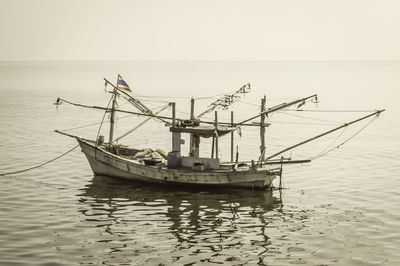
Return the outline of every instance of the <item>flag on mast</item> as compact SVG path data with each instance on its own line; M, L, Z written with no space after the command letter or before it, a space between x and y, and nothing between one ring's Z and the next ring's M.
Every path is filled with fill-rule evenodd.
M118 79L117 86L118 89L124 90L132 92L130 88L129 89L129 85L125 82L121 76L122 75L118 75Z

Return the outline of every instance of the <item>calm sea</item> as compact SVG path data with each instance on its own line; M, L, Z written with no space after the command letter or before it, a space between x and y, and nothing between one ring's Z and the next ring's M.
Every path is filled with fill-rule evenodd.
M309 164L288 166L283 171L284 190L249 191L243 190L189 190L146 185L93 175L84 155L77 149L52 163L32 171L0 177L0 265L212 265L216 264L237 265L400 265L400 259L400 108L398 103L400 94L400 62L361 61L353 62L204 62L68 63L64 62L42 63L0 63L0 173L16 171L45 162L67 151L77 144L74 139L54 133L55 129L94 139L103 115L101 111L71 106L64 103L56 109L54 103L57 97L84 104L106 106L111 94L105 92L103 76L115 82L118 72L133 89L135 95L152 109L156 110L176 98L179 117L188 118L190 97L196 98L195 113L199 113L219 95L234 91L247 82L251 83L252 91L232 106L236 121L258 114L261 97L266 94L268 107L294 99L318 93L319 103L306 103L301 113L292 109L268 116L267 141L267 155L368 113L363 111L385 108L385 112L358 134L370 119L283 155L294 159L306 159L316 156L325 150L334 150ZM132 146L170 149L170 134L164 124L151 121L121 141ZM257 128L242 128L242 136L235 135L235 141L239 146L240 159L253 159L259 156L259 132ZM119 115L115 135L120 135L144 119L136 116ZM230 160L229 137L221 140L220 157ZM210 156L210 141L202 140L202 156ZM119 108L134 111L133 107L119 99ZM227 119L231 112L219 110L220 119ZM107 136L108 115L100 133ZM340 148L332 149L355 134L357 135ZM320 112L355 110L360 112ZM204 119L213 119L212 113ZM162 114L171 115L169 109Z

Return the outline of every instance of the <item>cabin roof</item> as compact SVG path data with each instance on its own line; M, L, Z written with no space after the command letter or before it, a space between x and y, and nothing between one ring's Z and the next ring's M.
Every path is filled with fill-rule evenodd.
M193 134L198 135L201 137L207 138L210 137L215 136L216 128L213 126L199 126L195 127L170 127L170 132L189 133ZM236 130L238 128L236 127L218 126L217 131L217 133L219 137L232 132Z

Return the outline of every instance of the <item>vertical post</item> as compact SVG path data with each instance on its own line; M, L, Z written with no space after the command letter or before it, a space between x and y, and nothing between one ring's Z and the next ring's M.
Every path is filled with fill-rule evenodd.
M235 158L236 165L238 163L239 155L239 151L238 146L237 144L236 151L236 160Z
M235 161L234 160L234 133L232 130L231 135L231 162ZM233 119L234 115L232 110L231 113L231 127L233 127L234 120Z
M194 98L191 98L191 107L190 118L191 120L194 119L194 102L195 102Z
M114 129L115 117L115 112L116 98L116 94L117 92L115 88L114 88L113 92L112 101L111 115L110 120L110 124L109 141L109 146L111 149L113 138Z
M265 156L265 114L263 114L262 116L261 114L260 129L260 138L261 142L260 149L260 157L261 165L264 160ZM264 94L264 96L261 100L261 112L264 112L266 109L266 97Z
M211 159L215 158L214 157L214 148L215 140L215 136L212 137L212 142L211 155Z
M181 133L179 132L172 132L172 151L179 151L180 153L180 141ZM171 103L172 107L172 128L175 128L176 126L176 112L175 103Z
M215 135L216 133L215 140L215 158L218 159L218 120L217 111L215 111Z
M189 153L190 156L194 156L194 144L193 135L191 132L190 136L190 140ZM190 119L193 123L194 115L194 98L191 98L191 106L190 115Z
M176 117L175 102L173 102L171 103L172 109L172 127L174 128L176 125L176 119L175 115Z
M281 164L280 167L281 165L280 169L279 180L279 190L282 190L282 162L283 158L281 155Z
M235 172L238 166L238 164L239 154L238 146L237 144L236 151L236 157L234 167L233 168Z

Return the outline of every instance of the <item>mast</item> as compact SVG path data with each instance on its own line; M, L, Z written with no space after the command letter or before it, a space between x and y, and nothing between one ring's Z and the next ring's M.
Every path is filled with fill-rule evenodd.
M231 135L231 162L235 161L234 160L233 158L234 156L234 134L232 130ZM234 121L234 114L232 110L231 112L231 127L233 127Z
M113 140L114 126L115 114L116 96L117 92L115 88L113 89L112 104L111 112L110 123L109 141L109 147L111 148Z
M195 157L194 154L194 146L193 133L190 133L190 142L189 155L193 157ZM191 98L191 103L190 118L191 122L193 122L194 116L194 98Z
M180 147L181 133L179 132L172 132L172 151L176 151L180 152ZM175 102L173 102L172 104L171 102L172 108L172 128L175 128L176 126L176 111Z
M217 111L215 111L215 158L218 159L218 120Z
M320 134L314 137L308 139L297 144L293 145L278 152L270 156L265 159L266 161L279 155L294 148L304 144L321 137L340 129L348 126L355 123L375 115L379 115L382 112L386 110L384 109L380 110L377 110L377 111L373 113L360 118L344 124L340 126Z
M265 117L266 115L264 114L266 106L266 97L264 94L264 96L261 100L261 110L262 116L261 114L260 129L260 138L261 142L260 151L260 161L264 161L265 153Z

